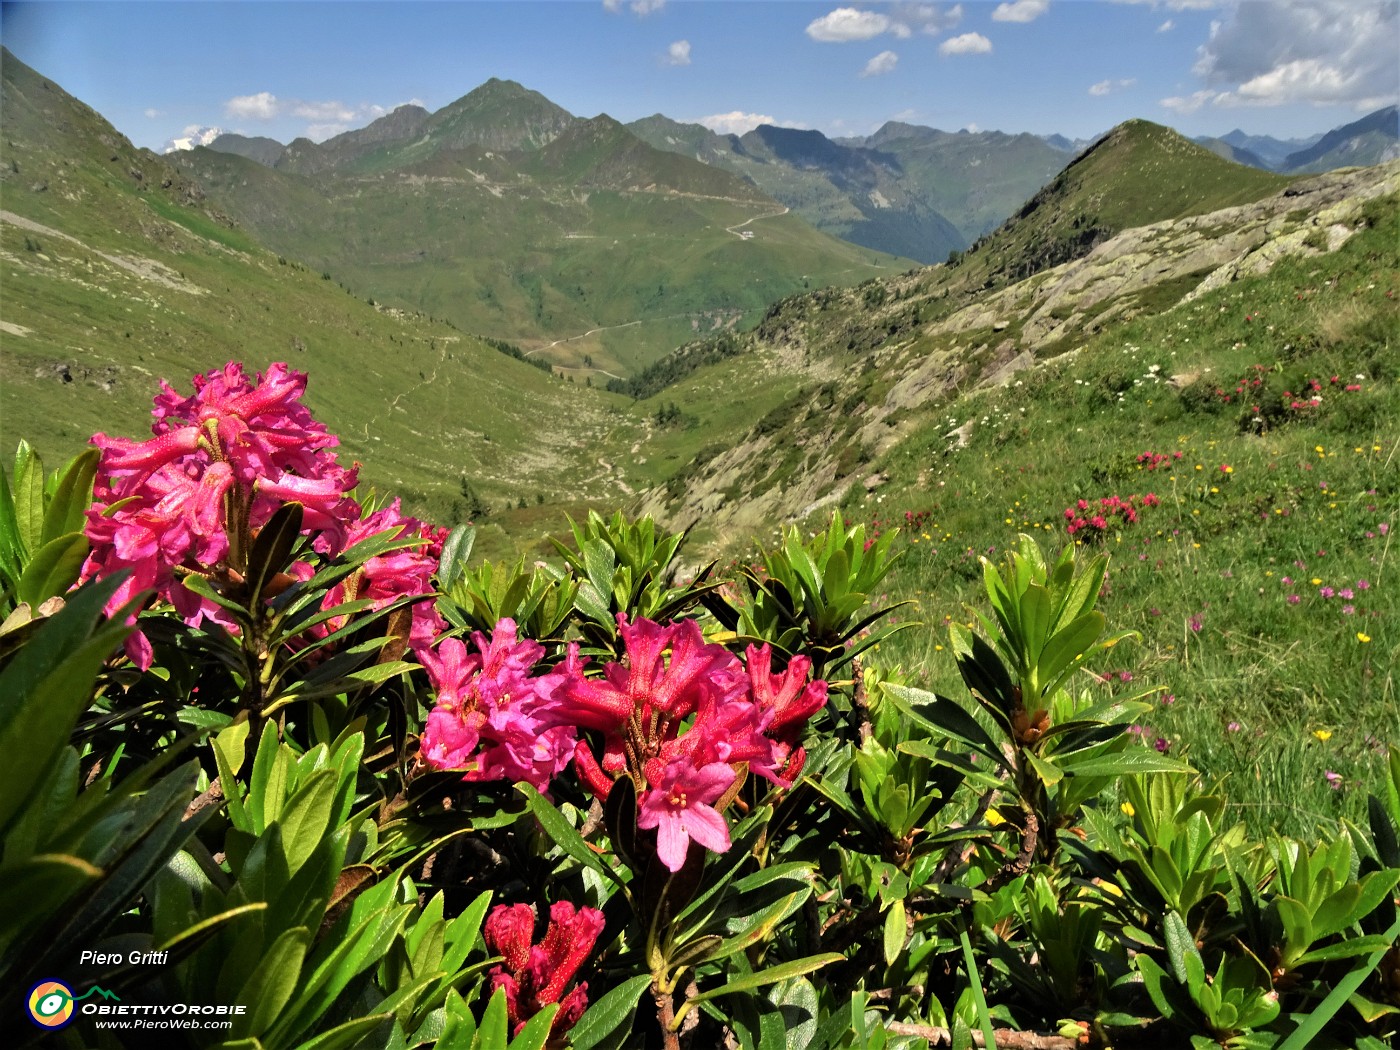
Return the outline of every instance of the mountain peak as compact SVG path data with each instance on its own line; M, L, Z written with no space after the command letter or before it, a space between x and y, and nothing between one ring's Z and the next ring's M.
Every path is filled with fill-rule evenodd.
M578 119L542 95L516 82L493 77L467 94L432 114L424 127L438 142L439 147L452 149L475 145L490 150L538 149L554 139Z

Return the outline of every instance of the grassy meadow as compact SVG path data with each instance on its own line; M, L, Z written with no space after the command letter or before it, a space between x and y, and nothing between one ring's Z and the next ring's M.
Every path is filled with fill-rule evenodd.
M1078 529L1072 541L1112 555L1102 608L1113 627L1136 629L1142 640L1122 642L1104 680L1083 679L1082 689L1153 700L1156 713L1141 729L1142 744L1184 756L1211 779L1223 779L1238 815L1256 832L1316 833L1341 819L1364 820L1365 798L1384 761L1383 743L1400 740L1396 669L1400 662L1400 552L1391 550L1400 515L1400 356L1395 352L1400 323L1400 225L1393 208L1336 255L1282 262L1266 277L1238 282L1170 311L1111 330L999 387L956 400L925 418L920 434L873 465L891 479L876 492L847 495L843 515L879 530L899 528L904 557L887 582L889 599L913 602L899 614L923 624L890 639L876 658L942 691L961 688L943 629L980 594L980 556L996 559L1024 531L1051 549L1070 541L1068 517L1104 520ZM972 420L966 448L943 435Z

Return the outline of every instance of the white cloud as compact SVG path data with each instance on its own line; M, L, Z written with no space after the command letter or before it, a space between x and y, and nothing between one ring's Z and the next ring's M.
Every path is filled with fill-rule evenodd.
M644 17L662 9L665 5L666 0L632 0L625 5L635 14L640 17ZM616 14L621 12L624 6L623 0L603 0L603 7L610 13Z
M769 115L736 111L730 113L713 115L700 118L697 122L719 134L743 134L763 124L777 125L776 119Z
M893 5L890 9L892 20L898 25L911 31L916 31L929 35L935 35L956 26L961 22L964 12L962 5L958 4L946 9L932 3L901 3Z
M901 39L909 39L915 32L934 35L956 26L964 16L961 3L947 9L934 3L907 2L893 4L878 11L841 7L811 22L806 28L807 35L816 41L838 43L868 40L883 34L889 34Z
M992 52L992 45L989 39L977 32L970 32L944 41L939 48L940 53L945 55L966 54L983 54Z
M969 122L964 128L967 132L975 134L981 130L979 125L975 122Z
M1162 107L1180 115L1190 114L1195 112L1203 106L1217 98L1220 93L1214 91L1204 90L1195 92L1189 96L1175 96L1161 99L1159 103Z
M1158 34L1169 32L1176 27L1173 19L1168 19L1159 25L1156 31Z
M191 150L199 146L207 146L224 133L223 129L214 126L188 125L183 130L182 134L173 138L166 143L163 149L164 154L179 151Z
M316 123L308 125L304 131L304 137L318 143L322 142L351 130L350 125L336 122Z
M845 42L870 39L890 30L892 22L887 15L878 12L857 10L853 8L837 8L828 14L811 22L806 29L807 36L821 42Z
M264 91L251 95L234 97L225 102L224 107L227 115L234 118L268 120L273 119L280 114L281 104L274 94Z
M1227 0L1111 0L1115 3L1134 5L1147 5L1154 9L1165 8L1172 11L1201 10L1207 10L1225 6Z
M155 119L164 115L165 112L152 107L144 110L144 115L149 119Z
M1045 13L1049 7L1049 0L1014 0L1014 2L1004 2L999 4L993 12L992 17L995 21L1026 23L1033 21Z
M1088 89L1088 93L1093 96L1105 96L1117 91L1132 87L1137 83L1135 77L1115 80L1107 79L1094 84Z
M1400 31L1400 5L1393 0L1360 3L1355 0L1284 0L1268 3L1242 3L1230 9L1225 18L1212 24L1210 37L1200 49L1193 71L1204 80L1212 106L1274 106L1287 104L1350 105L1363 110L1393 102L1398 98L1395 43Z
M299 118L324 124L330 122L347 123L355 119L360 111L337 101L314 102L302 101L289 101L283 110ZM367 110L371 107L360 107ZM374 110L382 107L372 107Z
M691 64L691 46L688 40L678 40L669 45L666 63L673 66L686 66Z
M302 134L318 142L356 127L362 126L384 116L403 105L424 105L419 98L389 106L372 103L349 104L336 100L318 101L294 99L280 99L272 93L264 91L253 95L235 97L223 103L226 115L235 119L268 121L282 117L292 117L310 122Z
M894 70L898 61L898 56L894 51L886 50L872 57L861 72L860 77L865 78L887 74Z

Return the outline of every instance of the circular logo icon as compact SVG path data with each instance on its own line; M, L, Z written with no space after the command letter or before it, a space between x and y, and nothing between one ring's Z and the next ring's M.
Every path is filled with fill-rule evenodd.
M45 980L34 986L28 995L27 1004L31 1019L40 1026L51 1029L62 1028L70 1022L75 1012L74 999L70 989L62 983L54 980Z

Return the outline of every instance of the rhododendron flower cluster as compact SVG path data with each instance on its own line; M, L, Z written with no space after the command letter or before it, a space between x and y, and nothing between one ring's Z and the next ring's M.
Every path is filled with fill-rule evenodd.
M587 1005L587 982L581 982L564 994L604 928L604 916L600 910L586 906L577 910L567 900L552 904L548 927L542 942L534 945L535 911L527 904L497 905L486 920L482 934L489 950L503 957L504 965L495 967L490 974L492 990L505 989L508 1022L516 1035L540 1009L555 1003L560 1005L551 1025L551 1033L565 1032L577 1022Z
M597 798L605 800L618 776L630 776L639 798L638 828L657 830L657 855L672 872L681 869L692 840L719 853L731 844L722 809L749 770L784 788L791 785L801 771L806 756L798 741L808 718L827 702L827 683L807 680L811 663L803 656L793 656L783 674L771 674L771 647L748 647L745 664L722 646L705 642L697 624L687 619L664 626L641 617L631 622L621 613L616 620L626 649L625 663L608 663L601 679L570 674L548 719L601 733L603 750L598 756L587 739L579 739L574 751L575 771Z
M1125 499L1115 495L1101 498L1096 504L1082 498L1064 510L1063 515L1067 523L1067 534L1086 540L1100 539L1115 525L1131 525L1137 523L1141 508L1152 508L1160 505L1160 499L1152 492L1144 496L1132 495Z
M478 631L471 637L477 652L470 652L459 638L444 639L435 649L419 649L418 655L437 694L436 706L427 718L419 751L425 764L437 770L461 770L468 781L498 780L526 781L543 793L554 776L566 768L573 756L576 732L573 726L546 722L545 715L555 710L555 694L581 667L574 647L565 663L550 672L531 677L531 673L544 655L544 648L536 641L518 638L514 620L500 619L489 641Z
M1136 458L1136 464L1145 469L1151 471L1165 465L1169 466L1183 458L1183 453L1178 450L1168 453L1160 453L1148 450L1139 454Z
M361 521L361 506L349 495L356 485L358 466L342 467L331 450L340 443L301 403L307 376L278 362L252 380L234 362L193 379L194 393L186 397L164 382L155 400L153 438L144 442L96 434L91 440L102 452L86 530L92 548L82 574L86 580L127 568L131 573L107 605L109 613L146 589L171 603L192 627L208 619L236 631L237 625L223 608L179 584L190 574L202 575L227 594L237 594L248 568L248 553L258 532L286 502L302 505L302 533L315 536L312 546L321 555L336 556L352 541L388 528L425 539L423 550L392 552L377 558L327 597L327 608L358 593L380 608L404 594L427 594L441 539L413 519L399 516L397 503ZM430 602L421 602L412 615L412 642L426 645L440 626ZM137 631L128 638L127 653L144 669L153 660L149 642ZM303 562L292 568L292 577L309 578L314 570Z

